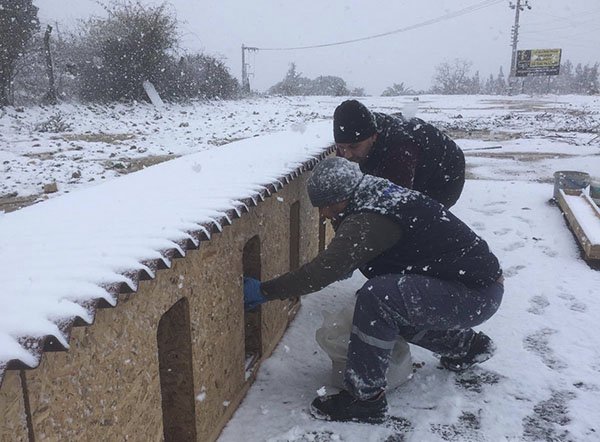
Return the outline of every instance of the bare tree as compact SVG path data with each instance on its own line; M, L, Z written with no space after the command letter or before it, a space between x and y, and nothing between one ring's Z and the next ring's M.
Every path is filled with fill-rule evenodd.
M472 66L472 62L462 59L457 58L452 61L438 64L435 68L435 72L433 80L432 92L440 94L465 94L472 93L472 88L473 80L470 76L470 70Z

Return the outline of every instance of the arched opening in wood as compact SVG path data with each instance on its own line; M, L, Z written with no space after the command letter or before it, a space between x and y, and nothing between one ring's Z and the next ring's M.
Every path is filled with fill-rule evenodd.
M195 411L195 403L193 379L192 356L189 304L187 298L181 298L160 318L157 334L158 351L164 434L164 442L196 441Z

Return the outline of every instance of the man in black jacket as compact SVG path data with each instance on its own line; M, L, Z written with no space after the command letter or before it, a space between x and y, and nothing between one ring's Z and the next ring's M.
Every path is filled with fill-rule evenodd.
M398 186L385 179L363 174L357 165L339 157L325 159L316 166L307 184L310 199L323 216L334 221L336 233L329 246L310 262L295 270L263 283L249 278L244 278L244 299L246 308L250 309L266 301L308 294L319 290L358 268L369 279L358 292L344 378L346 390L334 395L315 399L310 407L314 417L339 421L382 422L387 411L385 374L388 366L390 354L398 335L413 344L423 347L441 355L440 363L447 369L458 371L488 359L493 354L493 343L488 336L471 328L490 318L498 309L503 295L502 272L498 261L483 240L439 203L421 193Z
M361 170L365 173L388 179L398 185L419 191L441 203L447 208L452 207L460 197L465 182L465 161L463 153L453 140L432 125L418 118L406 119L400 114L390 115L371 111L361 103L355 100L348 100L341 103L334 112L334 136L338 155L360 164Z

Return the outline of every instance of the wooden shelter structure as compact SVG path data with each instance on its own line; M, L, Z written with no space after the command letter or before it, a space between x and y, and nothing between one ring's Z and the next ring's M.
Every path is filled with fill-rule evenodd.
M242 274L267 280L311 260L325 245L327 232L315 209L311 206L305 188L308 171L333 149L323 147L322 154L305 162L292 173L266 184L257 198L247 198L216 222L189 233L191 238L162 253L170 260L159 259L143 262L155 275L142 270L126 276L136 284L116 283L105 287L119 300L113 307L100 298L84 304L94 319L91 325L77 316L56 323L70 344L68 351L55 336L19 337L19 344L39 356L40 364L33 369L18 359L0 363L0 441L62 440L208 441L215 440L244 397L261 363L271 354L299 307L299 300L270 302L251 312L244 312ZM219 231L218 224L226 227Z

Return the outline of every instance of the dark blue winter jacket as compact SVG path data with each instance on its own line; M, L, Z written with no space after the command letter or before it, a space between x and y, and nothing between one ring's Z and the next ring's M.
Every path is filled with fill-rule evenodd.
M436 201L418 192L398 186L387 180L369 175L365 175L344 213L344 217L363 212L377 213L393 219L402 229L402 237L395 245L369 262L360 269L366 277L387 274L421 274L448 280L458 280L471 287L486 287L496 281L502 273L498 260L490 251L486 242L478 236L464 223Z

